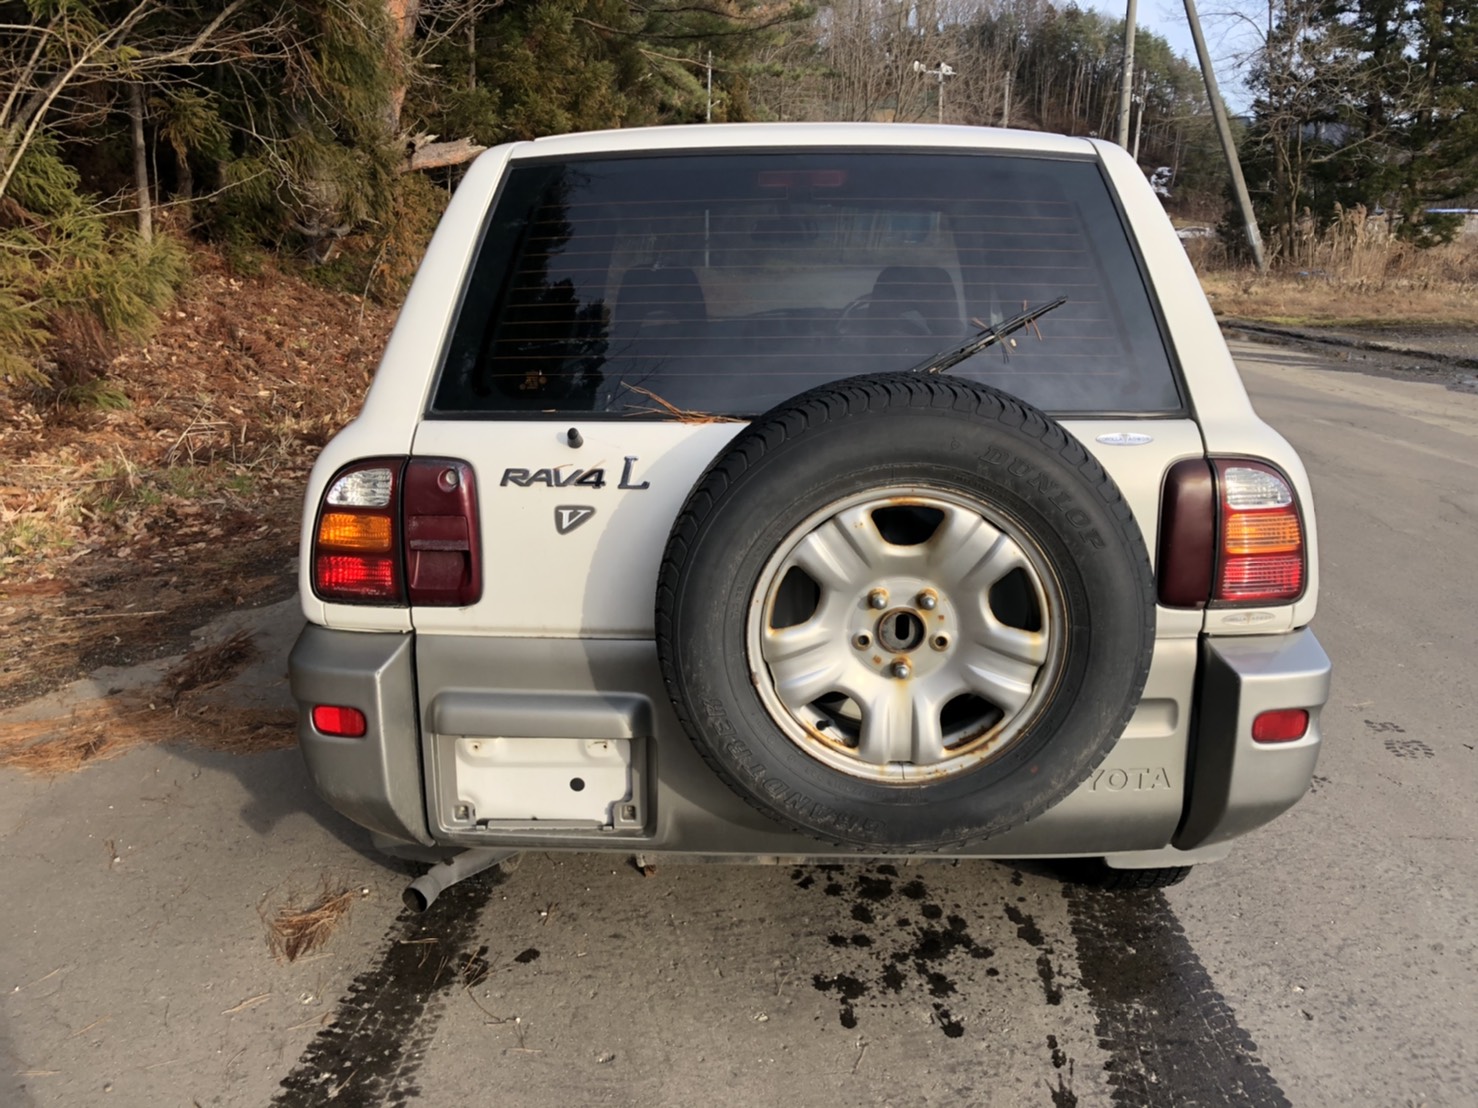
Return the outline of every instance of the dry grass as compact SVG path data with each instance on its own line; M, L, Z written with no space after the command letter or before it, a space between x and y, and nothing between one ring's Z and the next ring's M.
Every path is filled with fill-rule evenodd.
M1334 222L1322 232L1303 227L1293 243L1272 242L1272 272L1261 277L1249 268L1228 267L1224 247L1215 239L1193 240L1186 246L1213 306L1219 315L1289 325L1307 324L1342 327L1439 327L1478 328L1472 300L1478 292L1478 244L1470 237L1423 250L1390 234L1384 222L1370 218L1363 208L1337 212Z
M325 877L319 894L308 906L301 907L291 901L279 907L271 917L262 916L267 929L269 946L275 959L290 963L320 947L329 940L348 915L358 895L349 889L335 888Z
M168 692L171 704L177 703L181 695L190 691L214 687L238 673L257 657L258 652L250 633L244 630L240 630L218 643L198 649L190 653L162 679L161 684Z
M0 764L44 777L72 773L92 763L111 759L138 747L166 742L185 742L204 748L234 754L254 754L291 746L295 741L295 715L292 711L248 709L210 703L207 692L242 670L256 655L256 647L244 631L194 651L153 686L78 705L63 715L28 721L0 723Z

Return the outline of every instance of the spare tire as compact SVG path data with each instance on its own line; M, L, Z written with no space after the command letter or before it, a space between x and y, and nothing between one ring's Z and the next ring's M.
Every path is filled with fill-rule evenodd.
M657 593L657 646L666 685L681 723L708 763L739 795L784 825L832 843L897 850L936 849L997 835L1057 804L1088 776L1116 742L1140 698L1155 638L1151 573L1144 541L1118 488L1078 441L1047 416L993 388L958 379L892 374L851 379L808 392L762 416L732 441L691 491L668 540Z

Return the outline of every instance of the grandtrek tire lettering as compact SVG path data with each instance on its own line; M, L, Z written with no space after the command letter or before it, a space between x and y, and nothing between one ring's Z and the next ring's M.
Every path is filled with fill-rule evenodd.
M658 658L677 717L705 760L736 794L780 824L828 843L901 851L948 848L992 837L1051 808L1089 778L1117 741L1140 699L1154 642L1153 584L1144 541L1119 490L1083 446L1049 417L995 389L956 378L893 374L849 379L808 392L756 419L730 442L689 495L672 528L659 578L655 621ZM1044 601L1050 676L1034 682L1019 723L988 756L960 772L912 752L921 748L888 741L858 769L825 744L828 740L772 695L772 666L751 636L753 617L775 630L760 583L806 529L828 527L853 505L892 504L898 500L961 505L1014 542L1037 574L1062 583ZM892 571L865 567L859 575L814 585L849 605L875 587L864 579ZM945 610L980 600L964 586L960 598L940 597ZM1148 770L1142 787L1161 787ZM817 697L840 695L818 686Z

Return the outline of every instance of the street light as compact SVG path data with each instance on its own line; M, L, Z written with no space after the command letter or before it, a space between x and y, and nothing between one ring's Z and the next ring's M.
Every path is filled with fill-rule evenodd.
M914 72L931 76L935 76L938 80L939 88L937 100L937 116L939 124L943 122L944 108L944 78L957 75L955 70L947 63L941 62L937 68L929 68L919 61L914 61L911 66Z

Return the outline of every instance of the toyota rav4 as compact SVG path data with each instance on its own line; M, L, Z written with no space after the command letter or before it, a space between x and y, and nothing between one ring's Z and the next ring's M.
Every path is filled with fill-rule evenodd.
M961 127L797 124L678 127L563 136L497 147L478 158L456 192L422 263L360 415L326 446L309 479L301 553L301 597L308 624L290 658L303 754L319 792L390 852L449 860L419 884L423 904L445 883L527 848L741 859L910 856L1077 859L1077 873L1127 885L1167 884L1295 803L1312 779L1330 664L1310 630L1318 580L1308 476L1291 446L1256 416L1182 247L1141 171L1117 146L1090 139Z

